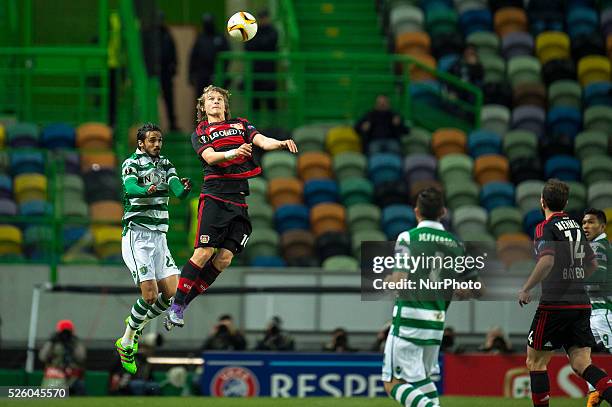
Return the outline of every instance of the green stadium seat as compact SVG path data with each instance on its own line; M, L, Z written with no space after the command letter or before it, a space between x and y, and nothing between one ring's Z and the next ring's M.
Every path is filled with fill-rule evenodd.
M444 189L448 208L453 211L464 206L474 206L479 205L479 198L480 186L471 180L462 182L457 182L446 185Z
M387 241L387 237L382 231L378 230L363 230L352 234L351 238L352 240L352 245L353 255L356 259L360 259L361 249L361 243L365 241Z
M53 230L50 226L42 225L33 225L26 228L23 234L23 244L25 247L28 254L28 257L39 260L46 259L50 259L52 255L54 236Z
M577 81L565 79L553 82L548 89L548 104L549 108L561 106L571 107L577 109L582 109L582 88Z
M87 204L82 197L74 196L64 193L63 200L63 208L62 212L63 216L68 217L81 217L83 218L88 217L89 209Z
M459 238L469 247L469 242L479 242L478 246L482 247L484 243L490 243L486 246L490 248L487 252L495 249L495 238L487 231L472 231L468 230L461 233L456 233Z
M248 179L250 193L249 197L261 197L265 202L267 195L267 182L265 178L261 177L256 177Z
M322 268L327 271L348 271L355 272L359 271L359 263L355 257L338 255L329 257L323 261Z
M403 154L407 156L413 154L431 154L431 143L432 135L428 130L416 127L410 130L410 134L401 137L401 142L402 150Z
M505 134L508 129L511 115L509 109L505 106L493 104L486 104L481 110L481 128L484 130L488 130L500 135Z
M514 88L520 83L541 83L541 74L540 76L541 66L537 58L530 56L517 56L508 60L507 70L508 78Z
M510 162L518 158L527 157L538 157L538 140L536 135L531 131L518 129L509 131L506 133L503 139L503 149L505 154Z
M487 213L485 209L479 206L462 206L453 211L452 216L452 222L453 228L460 236L466 233L487 232Z
M608 106L599 105L595 105L585 109L583 118L584 122L584 128L587 130L592 130L601 131L608 135L612 134L612 107Z
M20 229L12 225L0 225L0 258L6 258L15 256L19 256L23 255L23 250L22 245L23 241L23 237L22 233Z
M608 208L612 207L612 183L611 179L606 181L598 181L590 185L588 189L588 206L591 207L600 209L603 208Z
M302 126L295 129L292 134L292 138L298 146L300 153L304 152L319 151L324 151L325 147L325 140L327 132L327 127L318 125L305 125L307 126Z
M466 43L472 45L476 47L479 55L490 54L499 55L500 42L499 38L495 33L491 32L483 31L478 31L480 32L475 32L467 36Z
M583 161L587 158L593 158L596 156L607 155L609 142L608 136L604 132L598 131L591 131L587 130L578 134L575 140L575 153L576 157Z
M488 53L486 53L481 56L480 60L483 66L484 70L484 82L487 83L496 82L494 83L504 82L506 75L506 64L504 59L497 55Z
M517 205L524 214L531 210L540 208L540 201L542 190L545 184L541 181L533 180L528 180L517 185L515 191L515 197Z
M245 249L247 256L250 260L258 256L278 256L279 236L275 230L271 229L260 228L256 229L254 228Z
M277 178L288 178L296 176L296 170L297 160L296 156L286 151L272 151L264 154L262 160L263 175L269 180Z
M357 177L353 177L340 180L339 188L341 200L343 204L347 207L360 203L371 203L373 195L373 187L371 183L368 179Z
M273 228L273 218L274 212L271 206L265 203L258 205L249 206L248 211L252 226L253 229L262 228Z
M2 151L0 148L0 173L8 173L9 171L10 163L10 159L9 155L7 151Z
M470 181L472 179L473 165L473 160L470 156L463 154L449 154L441 158L438 163L438 175L445 185L449 185L458 182Z
M496 238L503 234L512 233L520 233L523 229L523 216L519 209L515 207L497 207L490 212L489 221L489 229Z
M582 161L582 179L585 184L589 186L599 181L607 181L612 179L612 158L608 156L600 156L595 160L589 159Z
M80 176L72 174L66 174L60 178L60 187L64 193L69 192L75 195L83 197L84 191L85 191L83 179Z
M353 233L364 230L375 230L379 228L381 216L381 209L377 206L373 204L364 203L360 203L347 207L347 218L350 231Z
M457 27L458 17L454 9L446 8L437 8L429 11L426 15L426 31L433 37L440 35L440 34L453 33L457 33Z
M346 152L335 155L333 159L333 167L335 176L338 181L353 177L364 177L366 173L367 159L363 154L356 152Z
M569 187L569 194L568 203L565 210L569 212L570 211L579 211L585 209L586 205L587 190L584 185L580 182L571 181L567 183Z

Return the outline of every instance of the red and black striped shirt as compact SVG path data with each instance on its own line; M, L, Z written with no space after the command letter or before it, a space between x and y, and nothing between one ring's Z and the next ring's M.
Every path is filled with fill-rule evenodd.
M542 296L540 302L540 308L547 309L563 309L590 308L590 301L585 289L585 269L592 267L594 255L590 246L579 223L562 212L556 212L548 219L537 225L534 238L535 252L537 260L546 255L552 255L554 259L553 267L549 274L542 282Z
M255 177L261 173L261 168L254 162L252 158L238 157L233 160L210 166L201 156L202 152L208 148L212 148L217 152L223 152L235 149L245 143L252 143L254 136L259 133L256 128L245 119L241 118L236 118L220 122L212 123L200 122L191 137L192 145L202 164L204 181L202 185L202 193L220 197L232 201L243 203L245 196L249 194L248 178Z

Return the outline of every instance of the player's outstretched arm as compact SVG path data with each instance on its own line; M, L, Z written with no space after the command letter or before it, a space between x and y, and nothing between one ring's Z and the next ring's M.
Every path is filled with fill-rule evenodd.
M528 304L531 300L530 290L539 284L543 280L546 278L552 269L554 264L554 257L551 255L545 255L540 257L527 281L519 292L519 304L522 306Z
M238 157L251 157L252 151L252 147L249 143L244 143L238 148L223 152L217 152L211 147L207 148L201 153L201 157L205 160L207 164L211 165L215 165L223 162L230 161Z
M191 180L187 178L183 178L179 180L179 178L175 176L169 179L169 185L170 189L175 196L180 199L184 199L189 193L192 187Z
M284 149L289 151L295 154L298 152L297 146L293 140L285 140L281 141L273 138L267 137L260 133L257 133L253 138L253 144L259 147L265 151L280 150Z

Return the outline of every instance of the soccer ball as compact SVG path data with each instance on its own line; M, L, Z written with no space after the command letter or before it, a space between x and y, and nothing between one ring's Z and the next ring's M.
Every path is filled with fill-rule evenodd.
M256 35L258 26L255 17L249 13L244 11L236 13L230 17L227 23L227 31L231 37L240 41L245 42L251 40Z

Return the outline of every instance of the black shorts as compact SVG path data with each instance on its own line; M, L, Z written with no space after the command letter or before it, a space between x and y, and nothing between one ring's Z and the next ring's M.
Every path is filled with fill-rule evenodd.
M553 350L563 347L567 353L571 347L591 347L595 346L595 342L590 325L590 319L591 309L546 310L538 308L534 316L527 340L528 346L536 350Z
M239 204L212 197L209 195L204 195L200 197L198 212L198 225L194 248L203 247L225 248L235 254L240 253L245 246L252 231L251 223L249 218L246 204Z

